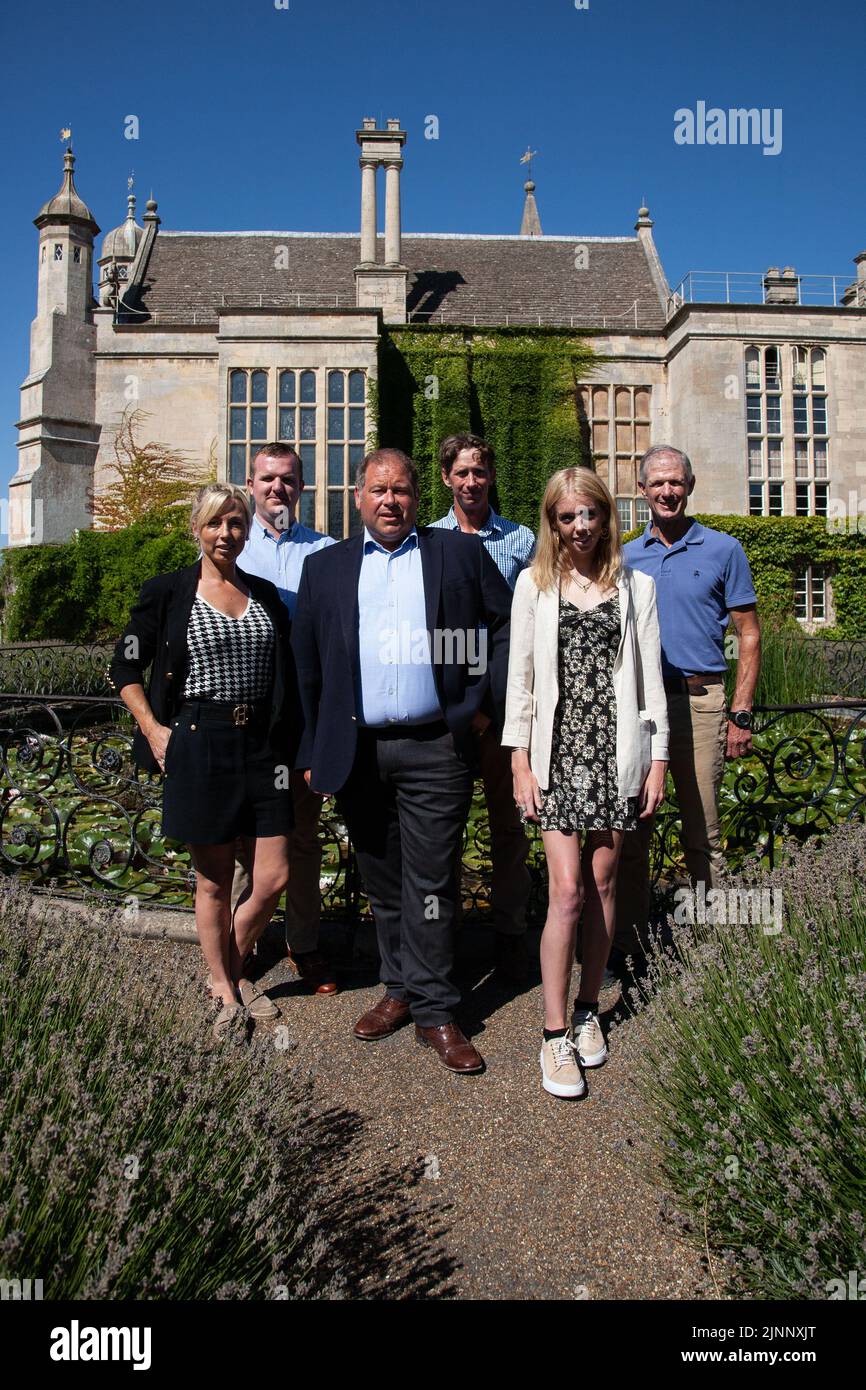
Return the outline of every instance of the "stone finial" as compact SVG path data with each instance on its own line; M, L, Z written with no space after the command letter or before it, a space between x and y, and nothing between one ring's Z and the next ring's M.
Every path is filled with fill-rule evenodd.
M534 194L536 186L534 181L530 179L525 182L524 187L526 196L520 231L520 235L526 237L539 237L543 235L538 209Z

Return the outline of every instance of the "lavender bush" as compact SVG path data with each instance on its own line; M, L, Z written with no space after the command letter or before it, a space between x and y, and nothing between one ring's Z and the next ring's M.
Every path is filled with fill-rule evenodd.
M689 1225L706 1249L718 1291L766 1299L825 1299L852 1270L866 1273L866 1106L864 1024L866 925L866 826L839 827L825 841L794 850L785 867L738 886L768 888L782 894L785 922L778 933L773 922L675 927L676 950L654 954L639 1024L643 1042L636 1079L650 1117L653 1156Z
M245 1046L242 1024L225 1046L212 1045L191 953L188 979L167 985L150 950L123 938L110 918L71 919L60 928L28 894L7 883L0 892L0 1277L42 1278L45 1298L292 1298L340 1294L342 1280L329 1272L329 1238L316 1210L321 1197L305 1083L293 1073L271 1030L260 1042Z

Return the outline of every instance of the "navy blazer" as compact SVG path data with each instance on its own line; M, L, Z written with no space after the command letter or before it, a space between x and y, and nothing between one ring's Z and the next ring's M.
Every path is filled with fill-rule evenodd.
M354 764L357 742L356 692L359 679L359 620L358 589L365 537L363 533L305 558L293 622L292 641L303 709L304 728L295 766L311 769L311 787L320 792L335 793L345 785ZM470 724L483 703L502 725L507 677L511 590L477 536L436 528L418 527L428 631L475 632L482 624L487 626L487 670L471 674L467 662L448 660L447 644L431 645L435 683L444 717L460 751L471 751Z
M168 725L183 702L180 694L188 672L187 630L200 576L201 563L199 559L190 566L151 578L143 585L127 626L117 643L109 670L110 683L119 692L126 684L145 684L145 670L152 667L145 694L159 724ZM300 731L300 705L291 647L291 624L276 587L269 581L237 569L237 574L272 618L276 635L270 737L273 747L282 752L290 766L294 762ZM138 766L151 773L160 771L145 736L137 728L133 741L133 757Z

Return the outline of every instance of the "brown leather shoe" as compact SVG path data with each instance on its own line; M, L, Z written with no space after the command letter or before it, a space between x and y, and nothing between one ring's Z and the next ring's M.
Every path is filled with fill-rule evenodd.
M422 1028L416 1025L415 1032L416 1040L420 1046L432 1047L438 1054L441 1062L448 1070L462 1074L483 1071L486 1063L472 1043L468 1041L454 1021L439 1026Z
M383 998L360 1018L354 1028L354 1036L360 1040L369 1041L378 1040L389 1036L410 1019L410 1008L409 1004L386 994Z
M336 993L338 988L334 972L324 955L319 950L302 953L289 953L289 958L294 964L299 977L312 992L321 995L331 995Z

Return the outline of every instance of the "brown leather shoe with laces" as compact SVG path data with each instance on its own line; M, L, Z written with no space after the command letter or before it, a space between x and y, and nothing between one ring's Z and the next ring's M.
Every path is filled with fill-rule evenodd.
M484 1070L485 1066L483 1058L474 1046L464 1035L456 1023L450 1022L439 1026L422 1028L416 1025L415 1032L416 1040L419 1045L433 1048L437 1053L442 1064L450 1071L461 1074L472 1073Z
M354 1036L360 1040L367 1041L379 1040L392 1034L410 1020L410 1008L409 1004L386 994L383 998L360 1018L354 1028Z
M303 953L289 952L289 958L296 968L299 977L309 990L319 995L331 995L339 991L334 971L323 954L319 950Z

